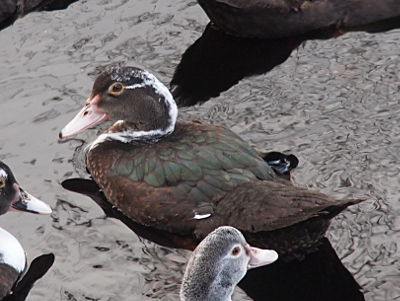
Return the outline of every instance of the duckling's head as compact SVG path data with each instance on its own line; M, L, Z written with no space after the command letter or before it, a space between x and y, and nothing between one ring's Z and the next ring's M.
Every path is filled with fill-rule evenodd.
M244 276L248 269L272 263L278 258L278 254L272 250L265 250L256 248L249 246L241 232L232 227L225 226L218 228L208 235L198 246L193 253L188 264L183 278L180 295L182 300L188 301L197 300L219 300L223 301L230 300L235 286Z

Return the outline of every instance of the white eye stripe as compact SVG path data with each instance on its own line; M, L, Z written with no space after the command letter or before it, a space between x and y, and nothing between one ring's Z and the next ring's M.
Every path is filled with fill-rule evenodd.
M148 86L144 83L139 83L141 84L136 84L129 86L125 86L125 89L130 89L134 90L132 89L142 88L146 86Z
M176 103L172 95L166 86L162 83L152 74L145 70L136 76L144 81L144 82L135 84L129 86L125 86L125 89L135 89L142 88L148 86L153 88L156 93L164 98L166 102L169 109L169 115L171 119L171 126L165 130L167 132L171 132L174 130L174 126L178 115L178 111Z

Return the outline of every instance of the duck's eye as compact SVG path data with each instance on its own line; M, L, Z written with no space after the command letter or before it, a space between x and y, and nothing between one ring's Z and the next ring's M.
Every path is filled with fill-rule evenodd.
M5 186L5 179L1 177L0 178L0 189L4 188Z
M109 93L113 95L119 95L124 89L124 88L123 84L119 83L115 83L111 85L109 89Z
M236 246L232 249L231 254L234 256L236 256L240 254L241 250L242 249L238 246Z

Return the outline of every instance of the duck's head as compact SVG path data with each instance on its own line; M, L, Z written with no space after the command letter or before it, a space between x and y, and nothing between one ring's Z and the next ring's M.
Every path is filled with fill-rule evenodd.
M17 182L11 170L7 165L0 161L0 215L5 213L8 211L24 211L39 214L51 214L52 211L49 205L38 199L33 196L23 189Z
M182 283L180 295L182 300L219 300L223 301L230 300L235 286L244 276L248 269L269 264L277 260L278 254L272 250L265 250L256 248L249 246L241 232L232 227L225 226L218 228L209 234L198 246L193 253L186 268Z
M173 132L178 112L177 106L169 90L152 74L145 70L133 67L120 67L113 68L100 74L95 81L90 97L86 101L85 107L77 114L75 118L62 129L59 136L63 138L76 134L88 128L107 120L119 121L114 126L107 131L111 134L121 132L125 132L123 136L142 137L157 137L167 135Z

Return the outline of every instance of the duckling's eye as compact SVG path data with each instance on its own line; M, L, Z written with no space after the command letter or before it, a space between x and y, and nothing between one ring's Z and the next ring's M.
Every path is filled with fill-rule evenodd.
M115 83L111 85L109 89L109 93L113 95L117 95L121 94L124 89L124 86L120 83Z
M242 249L238 246L236 246L232 249L231 254L234 256L236 256L240 254L241 250Z
M5 186L5 179L1 177L0 178L0 189L4 188Z

